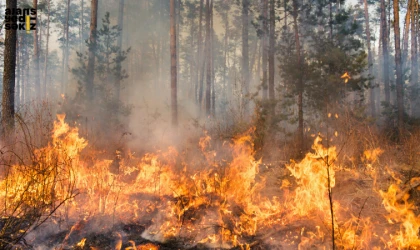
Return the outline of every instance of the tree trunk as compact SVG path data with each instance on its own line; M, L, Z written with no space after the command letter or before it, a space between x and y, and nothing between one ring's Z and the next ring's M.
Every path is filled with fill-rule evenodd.
M394 14L394 27L395 49L395 54L396 76L396 88L398 115L398 128L400 136L402 136L404 132L404 113L403 90L402 69L401 58L400 37L399 14L399 0L393 0Z
M199 25L199 30L198 45L198 49L197 54L198 58L197 61L199 69L197 72L197 78L200 82L197 82L198 92L198 105L200 108L200 113L201 111L202 100L203 94L203 88L205 61L202 57L203 53L202 52L202 26L203 10L204 0L200 0L200 4Z
M227 92L228 85L227 87L228 81L228 50L229 30L229 23L228 10L225 10L224 15L225 37L224 35L224 55L223 74L223 86L225 91L223 91L222 96L223 94L223 99L226 103L228 99L227 94L228 90Z
M246 116L248 113L248 105L249 85L249 38L248 40L249 34L248 35L249 29L248 31L249 24L248 26L249 20L249 0L242 0L242 72L243 86L245 90L244 97L241 98L244 102L244 111Z
M386 7L385 0L381 0L381 14L380 19L381 19L382 41L382 45L383 67L383 78L384 84L385 100L385 104L388 105L390 104L390 89L389 68L389 57L388 48L389 34L387 26Z
M263 74L262 79L262 90L263 99L267 99L268 97L268 92L267 75L267 71L268 51L267 45L268 25L268 21L267 23L268 15L268 0L261 0L263 1L262 12L263 16L262 27L262 67Z
M170 0L170 43L171 65L171 98L172 120L172 124L175 128L178 124L177 103L177 66L176 43L176 18L175 1L177 0Z
M196 84L195 77L196 75L194 70L196 70L197 72L198 67L195 68L194 65L195 65L194 60L195 62L194 58L193 53L191 53L191 57L189 59L190 80L190 85L188 89L188 98L193 101L195 101L196 95L193 95L195 88L195 82ZM195 22L194 18L191 18L190 21L190 30L191 38L189 42L191 48L194 48L194 38Z
M3 86L2 109L2 121L3 135L6 135L13 130L14 126L14 118L15 112L14 108L15 82L16 55L16 50L17 34L16 30L11 29L5 31L4 56ZM17 0L6 0L6 8L13 9L17 9ZM6 23L9 23L10 25L14 22L10 21Z
M367 39L368 59L368 67L369 77L373 77L373 69L372 71L373 64L371 46L371 38L369 20L369 14L367 0L364 0L364 5L365 25ZM370 112L372 117L376 116L375 95L373 84L371 80L369 82L370 106Z
M410 27L411 12L412 0L408 0L407 6L407 10L405 18L404 29L403 36L402 55L402 68L405 69L407 64L408 48L409 33Z
M206 116L210 116L211 106L211 55L211 44L210 37L211 39L210 31L211 33L210 26L211 28L210 21L210 12L211 14L210 5L210 1L213 1L211 0L206 0L206 8L207 6L206 15L206 57L207 61L206 76L206 89L205 102L205 106Z
M211 1L210 10L210 25L211 23L210 31L211 29L210 37L210 41L211 47L210 45L211 50L210 54L211 70L211 84L212 88L211 95L211 114L213 118L215 117L215 113L216 107L215 102L216 98L215 91L215 78L214 59L214 53L213 55L214 49L214 28L213 9L213 1Z
M412 4L411 15L412 20L411 21L411 75L410 82L411 88L414 93L417 93L418 87L418 67L417 48L417 44L418 18L418 12L417 14L418 6L418 2L414 2L416 3ZM419 100L418 102L418 97L416 94L412 94L410 99L411 105L411 115L415 117L420 117L420 111L418 106Z
M81 16L80 14L81 22L81 31L80 40L80 44L81 52L83 47L84 41L84 0L81 0Z
M34 74L35 94L35 98L39 98L41 96L40 93L41 93L40 88L40 76L39 57L38 28L37 26L37 28L33 31L34 43L34 66L35 70ZM33 7L34 9L38 9L38 0L33 0ZM37 15L34 16L35 20L35 23L38 25Z
M49 41L50 31L49 33L50 25L50 4L51 0L48 0L48 8L47 25L46 44L45 52L44 67L43 87L43 97L46 98L47 96L47 84L48 78L47 80L48 74L48 63L49 45Z
M303 132L304 132L303 125L303 96L304 88L303 83L302 74L299 74L298 77L297 81L298 97L298 129L297 133L298 143L299 154L302 154L304 149ZM298 7L297 0L293 0L293 21L295 41L296 50L297 56L297 60L298 68L302 70L302 64L301 53L300 42L298 22Z
M87 70L88 74L87 76L86 91L87 97L89 102L92 102L94 97L93 93L94 85L94 79L95 59L96 43L97 21L98 0L91 0L91 16L90 31L89 46L88 65Z
M63 76L63 93L66 93L67 89L67 84L68 68L69 48L69 28L70 8L70 0L67 0L67 11L66 16L65 35L65 46L64 61Z
M274 100L275 94L274 84L275 72L275 2L274 0L270 0L270 24L269 45L269 56L268 60L269 68L268 66L269 75L268 90L269 94L269 98L270 100Z
M20 51L20 44L19 40L21 40L20 37L17 37L16 42L16 83L15 102L15 106L18 107L19 107L20 103L20 82L21 78L20 76L21 70Z

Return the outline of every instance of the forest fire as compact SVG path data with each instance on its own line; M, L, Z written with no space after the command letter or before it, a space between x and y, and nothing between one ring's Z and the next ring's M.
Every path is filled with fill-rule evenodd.
M9 208L8 217L19 218L27 212L26 207L36 207L39 211L51 213L51 219L27 237L25 241L40 245L39 239L47 237L41 233L47 227L58 226L63 223L72 224L70 230L64 230L63 239L57 236L43 248L66 249L72 246L76 249L99 249L92 237L92 232L110 234L116 241L114 249L159 249L159 246L190 248L198 247L229 249L233 248L250 249L259 245L268 247L281 246L290 248L309 249L314 246L318 249L330 249L333 240L336 247L342 249L374 249L416 248L420 243L418 235L420 220L413 212L414 204L408 201L409 194L402 195L402 203L397 199L401 193L397 183L391 184L387 191L377 190L373 185L371 191L372 199L382 200L382 218L365 216L372 210L364 204L355 211L344 207L345 202L335 188L338 174L343 173L340 181L344 182L357 174L355 170L350 170L338 165L336 147L323 147L321 138L317 137L312 147L312 152L307 154L303 160L286 165L288 175L283 175L276 190L269 190L266 183L274 172L262 173L264 166L260 160L255 159L252 138L253 128L226 143L218 150L212 147L212 139L206 134L198 143L202 154L194 160L172 147L165 151L145 154L142 158L126 157L119 163L119 173L115 174L110 171L113 160L94 158L95 150L88 148L88 142L79 136L77 128L70 127L64 120L65 115L57 115L51 142L46 147L34 152L36 164L29 166L12 166L1 184L0 202ZM364 153L365 162L372 168L381 150L375 149ZM137 242L124 230L124 225L138 225L143 228L136 232ZM379 222L386 226L383 234L376 230ZM62 206L55 206L57 201L63 201Z
M0 82L1 89L0 132L0 250L103 250L230 249L234 250L287 249L307 250L312 249L420 249L420 88L418 54L419 38L419 0L394 1L252 0L5 0L0 3Z

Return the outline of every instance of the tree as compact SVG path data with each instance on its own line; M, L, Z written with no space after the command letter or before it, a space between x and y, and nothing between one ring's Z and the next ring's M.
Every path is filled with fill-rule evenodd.
M51 0L48 0L48 5L47 24L47 33L46 42L45 53L44 68L43 87L42 95L45 99L47 96L47 85L48 67L48 60L49 46L50 28L50 24Z
M418 61L417 50L418 46L417 42L418 28L418 17L417 13L418 9L418 2L411 5L411 19L412 17L411 24L411 79L410 77L411 93L410 99L411 105L411 115L417 118L420 116L420 109L418 106L419 101L418 100L419 87L418 84Z
M384 83L385 101L385 105L389 105L390 103L390 89L389 68L389 55L388 48L389 34L387 26L386 9L386 5L385 0L381 0L381 6L380 4L381 13L380 18L381 22L382 44L383 68L383 79Z
M269 32L268 29L268 21L267 23L268 17L268 0L261 0L263 1L262 6L262 72L262 89L263 89L262 93L263 99L267 99L268 95L267 72L268 49L267 42L267 37Z
M119 48L121 52L122 50L122 40L123 36L122 36L124 16L124 0L120 0L119 7L118 22L118 26L120 29L121 30L120 35L118 38L118 45L117 45ZM117 103L120 99L120 88L121 83L120 82L120 78L118 78L116 79L115 88L115 100ZM120 72L119 74L122 74L121 69L122 69L121 64L120 62L117 66L118 67Z
M401 58L400 37L399 14L399 0L393 0L394 16L394 27L395 49L395 56L396 78L396 92L398 115L397 114L398 127L399 135L402 136L404 129L404 111L403 88L402 69Z
M302 154L304 149L304 139L303 116L303 98L304 88L302 72L300 72L297 81L298 103L298 128L297 133L299 153ZM297 63L297 67L302 71L302 55L301 50L299 30L298 21L298 5L297 0L293 0L293 14L292 12L293 20L293 24L295 41L296 51Z
M245 90L245 96L247 97L249 94L249 76L250 78L249 69L249 46L248 42L249 32L248 28L249 20L249 4L250 6L249 0L242 0L242 71L243 87ZM246 115L248 112L248 100L245 100L245 103L244 108Z
M210 63L211 45L210 38L211 40L211 34L210 36L211 28L211 18L210 1L213 1L211 0L206 0L206 41L205 43L207 64L206 75L206 83L205 108L206 116L210 116L211 106L211 67Z
M6 31L5 38L4 60L3 83L2 111L2 120L3 132L6 133L14 129L14 116L15 112L14 108L15 88L15 78L16 56L16 52L17 34L16 30L11 29ZM11 9L17 9L17 0L6 0L6 8ZM13 24L10 19L8 23Z
M40 84L40 76L39 57L39 53L38 34L38 28L37 28L33 31L34 49L34 65L35 69L34 71L35 81L34 79L35 85L35 96L36 98L41 97ZM33 7L34 9L38 9L38 0L33 0ZM36 25L39 26L37 15L37 14L34 16Z
M91 101L93 100L94 96L93 97L94 81L95 57L96 43L97 18L98 2L98 1L99 0L91 0L91 21L90 28L89 49L89 59L87 69L87 74L86 90L87 98Z
M269 51L268 62L269 66L268 67L269 74L268 86L269 98L270 100L274 100L274 93L275 61L275 52L276 54L275 47L275 2L274 0L270 0L270 13L269 42Z
M172 125L176 127L178 125L177 94L177 66L176 43L176 18L175 1L177 0L170 0L170 43L171 65L171 98L172 120Z
M369 16L368 5L367 0L364 0L364 8L365 22L365 26L367 41L368 58L369 78L373 77L373 73L372 69L373 65L373 58L371 48L371 38L369 22ZM374 87L371 80L370 81L369 88L370 98L370 111L372 116L375 117L376 115L375 96Z

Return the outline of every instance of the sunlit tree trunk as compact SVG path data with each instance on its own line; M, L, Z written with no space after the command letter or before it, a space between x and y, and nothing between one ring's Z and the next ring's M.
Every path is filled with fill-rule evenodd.
M15 103L15 78L16 56L16 50L17 34L16 30L10 29L5 31L4 54L3 84L2 107L2 131L5 133L12 131L14 127ZM17 9L17 0L6 0L6 8L13 9ZM11 20L9 23L12 24Z
M380 15L381 20L382 40L382 45L383 67L383 79L384 83L385 101L386 104L390 104L390 89L389 68L389 55L388 48L389 34L387 26L386 9L386 7L385 0L381 0L381 17Z
M177 66L176 43L176 18L175 1L177 0L170 0L170 43L171 65L171 99L172 119L172 123L173 127L178 125L177 102Z
M91 15L90 34L89 43L90 43L89 47L88 64L87 71L88 73L86 87L86 92L88 100L90 103L92 101L94 97L93 93L94 85L94 81L95 57L96 43L97 21L98 0L91 0Z
M394 28L395 50L395 54L396 76L396 94L398 113L398 129L401 137L404 132L404 119L403 121L404 113L403 88L402 69L401 58L400 37L399 14L399 0L393 0L394 14Z
M40 85L40 76L39 57L39 49L38 30L38 26L37 28L33 31L34 45L34 69L35 67L34 74L35 96L35 98L39 98L41 96ZM38 9L38 0L33 0L33 7L34 9ZM34 17L35 19L35 23L38 25L38 19L36 14Z
M373 63L373 58L371 48L371 38L369 20L369 13L367 0L364 0L364 6L365 22L365 26L367 39L368 59L368 67L369 77L373 77L373 69L372 71ZM370 87L369 91L370 97L370 112L373 117L376 117L375 94L374 89L372 81L370 81Z

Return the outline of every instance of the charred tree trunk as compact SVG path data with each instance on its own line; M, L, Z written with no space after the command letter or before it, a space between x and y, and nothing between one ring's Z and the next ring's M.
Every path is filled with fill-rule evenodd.
M297 82L298 96L298 127L297 136L298 142L299 154L302 154L304 149L303 132L304 132L303 125L303 95L304 89L302 75L303 71L298 76ZM297 0L293 0L293 21L295 41L296 52L298 68L302 70L302 63L300 42L298 22L298 5Z
M268 94L267 73L268 52L267 40L268 30L268 24L267 20L268 18L268 0L261 0L263 1L262 12L262 19L263 17L262 24L262 72L262 93L263 99L267 99L268 98Z
M170 0L170 43L171 65L171 100L172 120L172 124L175 128L178 124L177 103L177 59L176 50L177 52L176 45L176 18L175 1L177 0Z
M274 100L275 95L274 91L275 65L275 2L274 0L270 0L270 19L269 50L269 56L268 60L269 68L268 66L269 75L268 90L269 94L269 98L270 100Z
M50 27L50 5L51 0L48 0L48 6L47 25L46 44L45 52L44 67L43 86L43 97L46 98L47 96L47 88L48 64L49 46L49 41L50 31L49 33Z
M3 85L2 108L2 125L3 135L6 135L7 133L12 131L14 127L15 103L14 97L15 93L15 79L16 57L16 53L17 31L12 29L5 31L4 58ZM17 9L17 0L6 0L6 8L13 9ZM11 25L12 21L7 22Z
M40 76L39 57L39 50L38 31L38 26L37 28L33 31L34 45L34 66L35 70L34 75L35 95L35 98L39 98L41 96L40 93L41 93L40 88ZM38 9L38 0L33 0L33 7L34 9ZM37 13L34 17L35 19L35 23L38 25Z
M248 30L249 16L249 0L242 0L242 71L243 87L245 91L245 97L246 98L242 97L242 101L244 102L244 111L247 116L248 112L248 106L249 84L249 38Z
M390 104L390 89L389 68L389 54L388 50L389 38L389 34L387 26L386 5L385 0L381 0L381 15L380 19L381 19L382 40L382 44L383 66L383 78L384 84L385 100L385 104L388 105Z
M91 17L90 32L89 45L88 66L87 70L88 74L87 76L86 91L87 97L89 102L92 102L94 97L93 93L94 85L94 77L95 61L96 43L97 21L98 0L91 0Z
M395 49L395 54L396 76L396 94L398 114L398 125L399 135L402 136L404 132L404 112L403 91L402 68L401 58L400 37L399 14L399 0L393 0L394 14L394 27Z
M368 66L369 78L373 77L373 69L372 71L373 63L373 58L371 48L371 38L369 20L369 16L367 0L364 0L364 5L365 25L367 39L368 59ZM369 82L369 87L370 87L369 91L370 97L370 112L373 117L377 116L376 115L375 96L374 87L371 79Z

